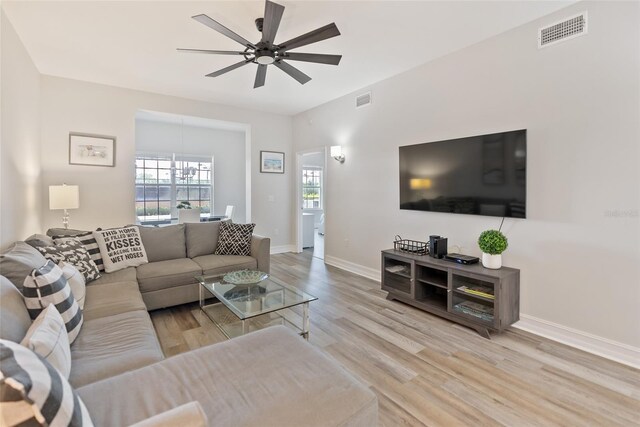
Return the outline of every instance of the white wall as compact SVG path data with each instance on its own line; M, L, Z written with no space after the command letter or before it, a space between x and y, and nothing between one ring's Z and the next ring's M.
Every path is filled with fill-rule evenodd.
M226 205L234 205L234 221L238 223L244 223L246 219L246 179L245 136L244 132L217 129L207 127L186 125L148 120L136 119L136 151L150 152L181 153L214 157L214 215L224 215Z
M4 248L14 241L22 239L41 230L41 215L43 199L41 192L39 141L40 135L39 129L40 113L39 107L40 93L40 75L14 29L2 10L1 15L1 89L1 107L0 181L0 247Z
M346 156L346 163L328 162L326 257L354 263L368 271L379 270L379 250L391 247L394 235L423 240L430 234L442 234L468 254L481 255L475 241L482 230L499 227L500 218L399 210L398 146L524 128L528 129L528 219L520 220L507 219L503 230L509 239L509 248L504 255L504 265L521 268L521 314L631 346L640 347L640 217L639 143L640 139L640 14L638 2L585 2L566 9L301 114L294 118L295 151L322 145L343 144ZM586 9L589 14L589 33L584 36L539 50L536 42L537 28ZM358 110L354 109L355 95L371 88L374 104Z
M71 227L85 229L123 225L134 221L134 204L135 115L138 110L156 111L246 124L250 125L251 151L251 221L256 223L256 233L272 237L272 246L287 245L291 242L291 169L287 167L285 175L259 174L259 150L284 151L289 159L292 143L291 117L254 111L132 90L42 75L42 166L43 188L63 182L80 185L80 209L71 211ZM116 136L116 166L112 168L68 165L68 135L70 131ZM43 213L43 229L60 225L60 214L45 209Z

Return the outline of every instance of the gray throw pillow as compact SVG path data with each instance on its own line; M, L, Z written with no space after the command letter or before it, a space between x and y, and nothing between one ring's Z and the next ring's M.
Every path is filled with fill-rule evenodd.
M139 227L141 237L147 256L149 262L154 262L182 258L186 258L186 248L185 225L183 224L160 227Z
M251 253L251 242L253 230L255 228L255 224L236 224L229 221L225 221L220 223L220 232L217 246L214 254L219 255L230 255L249 256Z
M73 240L69 238L62 242L56 242L56 246L39 247L35 248L46 258L53 261L58 264L62 261L68 262L77 268L85 278L86 283L97 279L101 276L96 263L92 260L90 255L84 245L78 240Z
M20 290L22 290L24 279L35 269L40 267L46 263L46 258L34 248L25 242L16 242L5 252L0 255L0 274L8 279Z
M184 224L186 225L186 239L187 255L190 259L199 256L214 254L218 242L221 222L217 221L211 221L213 222L191 223Z
M50 246L54 245L54 243L53 239L49 236L41 234L34 234L25 239L25 242L34 247L41 246Z

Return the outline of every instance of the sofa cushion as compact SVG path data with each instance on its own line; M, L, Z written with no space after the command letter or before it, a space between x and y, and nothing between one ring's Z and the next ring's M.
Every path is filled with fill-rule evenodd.
M257 269L257 260L249 256L223 255L206 255L204 256L200 256L193 259L202 269L204 275L216 275L232 271L246 269Z
M92 286L118 282L129 281L136 281L137 277L136 272L136 267L130 267L110 273L101 273L101 277L98 279L87 284Z
M186 241L187 255L190 259L199 256L213 254L216 248L218 240L220 227L220 221L211 221L213 222L193 223L186 223Z
M55 306L51 304L46 307L34 321L28 331L21 344L38 354L64 375L65 379L69 378L71 367L70 345L64 321Z
M138 310L147 311L139 290L138 283L134 281L127 282L118 282L110 283L99 286L91 286L87 287L86 298L86 303L83 311L83 315L86 321Z
M55 241L55 246L37 246L36 249L48 259L53 260L56 264L62 261L65 261L75 266L83 275L88 283L100 277L100 273L96 264L92 259L85 246L76 238L68 238L63 241Z
M195 276L202 274L202 269L197 263L188 258L162 261L147 264L137 267L137 278L141 292L151 291L189 284L196 283Z
M78 427L83 426L94 426L84 404L75 391L69 385L66 378L46 361L28 348L10 341L1 340L0 348L1 392L3 400L2 425L21 426L41 425ZM23 410L10 410L17 407Z
M205 427L209 425L204 411L198 401L194 401L189 403L176 407L130 426L131 427L173 427L177 426L192 427Z
M16 286L20 290L22 289L24 280L36 268L43 266L47 260L40 252L25 242L16 242L6 251L0 254L0 274L4 276Z
M32 319L34 319L50 304L55 305L58 311L63 318L68 336L69 342L73 343L80 331L83 323L82 311L79 306L72 293L71 288L61 269L53 261L49 260L44 266L34 270L32 274L24 281L23 294L25 298L25 304Z
M149 262L154 262L182 258L187 256L186 247L185 224L178 224L162 227L139 227L141 238L146 251Z
M251 253L251 246L252 234L256 224L236 224L229 221L225 221L220 223L220 233L214 254L221 255L238 255L249 256Z
M200 401L211 426L375 426L377 422L377 395L342 368L337 362L284 326L274 326L243 336L175 356L150 366L80 388L78 392L85 402L96 424L107 427L129 425L194 400Z
M144 264L148 262L146 251L143 245L140 235L139 227L134 225L120 228L93 231L93 235L97 242L100 250L106 272L110 273L128 267L135 267Z
M26 334L31 324L31 320L22 295L20 291L4 276L0 276L0 339L9 340L15 342L20 342Z
M146 311L138 310L87 321L78 337L71 347L72 367L70 382L73 386L77 387L144 366L163 359L163 355L149 316Z
M91 258L95 263L100 271L103 272L105 268L104 269L104 264L99 247L93 234L91 231L82 234L68 235L64 235L56 236L52 239L56 242L63 241L70 239L76 239L82 243L87 250Z

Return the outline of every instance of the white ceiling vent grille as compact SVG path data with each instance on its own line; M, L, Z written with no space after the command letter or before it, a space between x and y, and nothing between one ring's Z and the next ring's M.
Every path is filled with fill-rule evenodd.
M545 47L586 34L587 32L587 12L585 11L577 15L572 16L561 21L539 29L538 36L538 47L541 48Z
M356 97L356 108L361 108L370 105L372 102L371 92L367 92L367 93L360 95Z

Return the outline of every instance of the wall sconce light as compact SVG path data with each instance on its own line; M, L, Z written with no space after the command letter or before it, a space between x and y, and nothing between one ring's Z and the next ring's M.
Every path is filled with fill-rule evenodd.
M338 145L339 146L331 146L330 150L330 154L334 159L340 163L344 163L345 159L345 157L342 151L342 147Z

